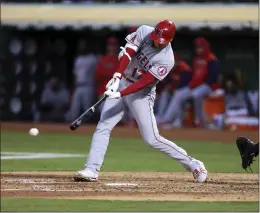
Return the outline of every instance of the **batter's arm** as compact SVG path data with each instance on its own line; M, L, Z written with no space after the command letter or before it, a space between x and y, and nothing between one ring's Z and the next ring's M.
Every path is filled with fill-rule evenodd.
M153 83L155 83L161 80L162 81L167 75L172 68L174 64L174 60L167 60L163 61L165 65L162 65L162 63L159 63L153 66L152 67L149 71L142 75L141 76L140 80L139 80L132 84L128 87L120 92L121 96L123 96L140 91L140 90Z
M127 47L123 49L123 53L124 53L120 60L119 68L117 72L121 74L121 78L123 74L130 62L133 57L135 56L136 52L135 50L129 47Z
M128 47L127 49L123 48L123 52L124 52L123 56L121 57L118 71L114 73L113 78L107 83L106 88L108 90L117 91L119 87L119 83L122 77L125 70L130 62L132 57L136 54L135 50Z
M126 88L124 90L120 91L121 96L123 96L138 92L139 91L146 87L148 85L157 82L155 81L159 81L149 72L147 72L141 76L140 80L137 81L132 84Z
M119 57L121 57L119 60L120 60L119 70L116 72L121 74L121 78L122 76L122 75L125 71L131 60L136 54L143 40L148 33L147 28L146 26L142 26L138 28L137 31L132 33L127 36L125 40L127 41L125 47L121 47L122 51L120 52ZM121 56L122 54L122 57Z

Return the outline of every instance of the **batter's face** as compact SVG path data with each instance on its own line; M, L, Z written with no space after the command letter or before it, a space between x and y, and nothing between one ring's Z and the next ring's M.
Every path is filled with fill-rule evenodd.
M166 47L168 44L160 44L159 42L155 41L153 41L154 47L157 48L161 49Z

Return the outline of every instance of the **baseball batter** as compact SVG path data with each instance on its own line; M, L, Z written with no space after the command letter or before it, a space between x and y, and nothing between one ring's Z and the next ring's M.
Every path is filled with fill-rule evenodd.
M174 143L160 136L158 130L153 110L155 95L156 84L165 78L174 65L173 51L171 47L171 43L175 34L176 28L173 22L165 20L158 23L155 28L144 25L140 26L137 30L126 37L126 43L119 55L120 61L120 65L118 70L106 86L107 90L105 93L108 97L104 105L99 123L93 136L90 150L87 161L85 165L85 169L76 173L76 178L87 181L97 181L99 172L104 160L104 158L109 142L111 131L114 127L122 118L127 107L131 111L139 127L143 140L152 147L162 152L180 162L188 171L192 172L195 179L199 182L205 182L207 178L207 171L203 163L189 156L186 151L178 146Z

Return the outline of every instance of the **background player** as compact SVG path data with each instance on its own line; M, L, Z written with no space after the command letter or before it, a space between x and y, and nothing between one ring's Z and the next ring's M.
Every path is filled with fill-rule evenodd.
M194 105L195 117L194 122L195 126L199 127L204 125L203 106L203 102L204 98L208 96L212 91L218 88L219 68L219 63L215 55L212 53L209 42L205 38L199 37L194 40L195 53L196 54L193 60L192 69L192 78L188 85L180 88L171 101L169 110L167 114L168 118L173 117L178 118L178 127L181 127L183 123L184 113L184 104L190 99L192 100ZM164 120L158 120L159 124L160 122L168 122L165 117Z
M174 65L174 60L173 53L170 42L173 40L176 29L175 25L171 21L165 20L158 23L155 28L144 25L138 28L137 31L131 34L126 37L126 46L122 48L120 64L119 68L107 85L107 90L105 93L108 97L104 105L99 123L93 136L90 150L86 164L85 169L76 173L76 178L87 181L97 181L99 172L104 160L104 158L109 142L110 135L113 128L122 118L126 107L131 111L137 123L144 141L152 147L179 161L188 171L192 172L195 179L199 182L205 182L207 178L207 172L203 163L187 155L187 152L172 142L159 135L153 109L155 98L155 94L156 84L165 78Z
M161 107L164 103L163 109L159 109L159 113L156 117L157 121L161 128L165 128L180 127L182 126L182 122L184 118L184 110L176 110L176 98L178 99L183 90L187 87L190 82L192 78L192 70L186 62L177 55L179 54L174 53L175 63L174 67L171 72L167 77L169 77L168 88L166 87L165 89L169 96L170 96L166 101L161 98L161 104L160 102ZM182 108L186 107L183 104Z
M119 65L118 56L118 40L114 37L112 36L107 39L106 45L107 43L106 50L106 54L100 57L100 58L97 63L95 73L96 93L97 93L99 100L103 95L103 94L106 90L106 85L109 80L113 77L114 72L118 69ZM98 108L102 111L103 104Z
M71 106L68 114L67 115L67 120L72 121L80 115L81 110L85 110L89 108L91 106L94 96L95 92L94 77L94 73L97 60L96 56L92 53L89 53L87 44L85 40L81 40L79 43L78 48L78 55L75 60L74 65L73 71L75 78L75 89L72 96Z

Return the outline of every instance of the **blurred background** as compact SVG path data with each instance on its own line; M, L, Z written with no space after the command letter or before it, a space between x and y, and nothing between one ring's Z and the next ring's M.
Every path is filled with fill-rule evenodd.
M125 45L125 37L136 30L140 25L145 24L153 26L162 19L169 19L175 22L177 29L177 33L172 45L175 55L176 65L165 81L158 84L155 112L159 127L165 129L191 127L239 130L258 129L259 123L259 50L258 1L252 0L189 0L157 1L126 1L48 0L31 1L21 0L13 1L3 0L1 6L2 10L1 14L0 53L1 86L0 107L2 121L22 121L66 123L75 119L87 108L96 102L103 93L105 85L117 69L119 63L117 58L119 51L119 47ZM192 84L192 90L204 84L210 84L204 79L197 79L197 84L192 83L194 74L200 72L198 67L193 65L199 50L207 47L208 54L215 55L218 66L217 80L207 95L200 96L203 115L199 120L195 120L194 100L188 98L177 111L178 116L173 116L176 112L174 101L178 92ZM120 125L137 127L133 117L129 112L123 119ZM95 123L99 120L100 111L88 122ZM199 47L196 42L198 38L204 41ZM183 79L183 73L189 73L190 77Z

